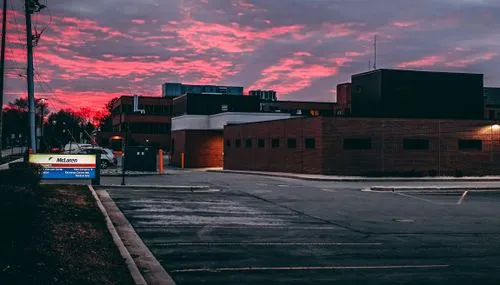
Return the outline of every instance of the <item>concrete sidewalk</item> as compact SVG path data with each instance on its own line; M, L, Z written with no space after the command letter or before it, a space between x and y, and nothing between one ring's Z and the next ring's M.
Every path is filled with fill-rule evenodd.
M23 158L19 158L19 159L12 161L9 162L4 164L0 165L0 170L4 170L9 169L9 164L11 163L18 162L22 162L23 160Z
M500 182L500 176L469 177L395 177L381 177L381 178L354 176L333 176L327 175L305 174L274 172L247 171L237 170L229 170L209 169L205 171L212 172L228 173L239 174L254 175L289 178L314 181L337 182L379 182L383 181L396 182L496 182L496 181Z

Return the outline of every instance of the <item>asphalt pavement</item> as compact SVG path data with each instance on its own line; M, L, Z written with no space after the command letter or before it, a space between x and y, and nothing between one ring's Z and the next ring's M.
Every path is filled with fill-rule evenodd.
M347 183L306 181L283 178L189 171L173 175L128 178L128 184L189 185L209 185L211 190L193 191L178 191L133 187L107 190L149 248L178 284L472 284L500 284L500 218L500 192L474 193L417 193L393 192L381 193L360 191L370 186L365 183ZM117 184L114 177L105 177L102 184ZM494 182L474 182L474 185L497 186ZM441 185L461 185L451 181ZM404 184L417 186L425 183Z

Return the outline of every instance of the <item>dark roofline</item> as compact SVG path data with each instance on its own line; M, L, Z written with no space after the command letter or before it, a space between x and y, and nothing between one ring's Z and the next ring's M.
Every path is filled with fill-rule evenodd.
M318 101L301 101L285 100L269 101L265 101L265 100L260 103L277 103L281 102L290 103L297 103L301 104L305 103L320 104L337 104L337 102Z
M479 75L484 76L484 74L482 73L476 73L458 72L442 71L422 70L399 69L393 69L381 68L383 69L378 69L360 73L356 74L354 74L350 77L356 77L374 73L379 73L385 71L394 71L405 72L426 73L432 73L451 74L460 74L475 75Z

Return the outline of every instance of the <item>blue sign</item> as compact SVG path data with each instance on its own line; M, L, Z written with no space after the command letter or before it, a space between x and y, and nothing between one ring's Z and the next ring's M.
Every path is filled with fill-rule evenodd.
M48 168L43 171L42 179L95 179L95 168Z

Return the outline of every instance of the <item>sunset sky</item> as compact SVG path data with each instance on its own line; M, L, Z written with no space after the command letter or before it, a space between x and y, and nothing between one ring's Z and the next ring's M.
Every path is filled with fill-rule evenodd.
M48 98L51 109L67 108L97 111L111 98L123 95L139 94L149 96L160 96L162 82L240 85L247 91L254 88L276 89L281 100L307 100L334 101L336 84L350 81L350 75L368 70L368 61L373 58L373 35L378 34L378 67L475 72L485 74L485 86L500 86L500 0L234 0L51 0L46 3L50 7L34 17L33 23L39 31L46 27L35 50L36 95ZM9 6L6 83L6 102L26 94L25 59L25 32L22 0L9 0Z

